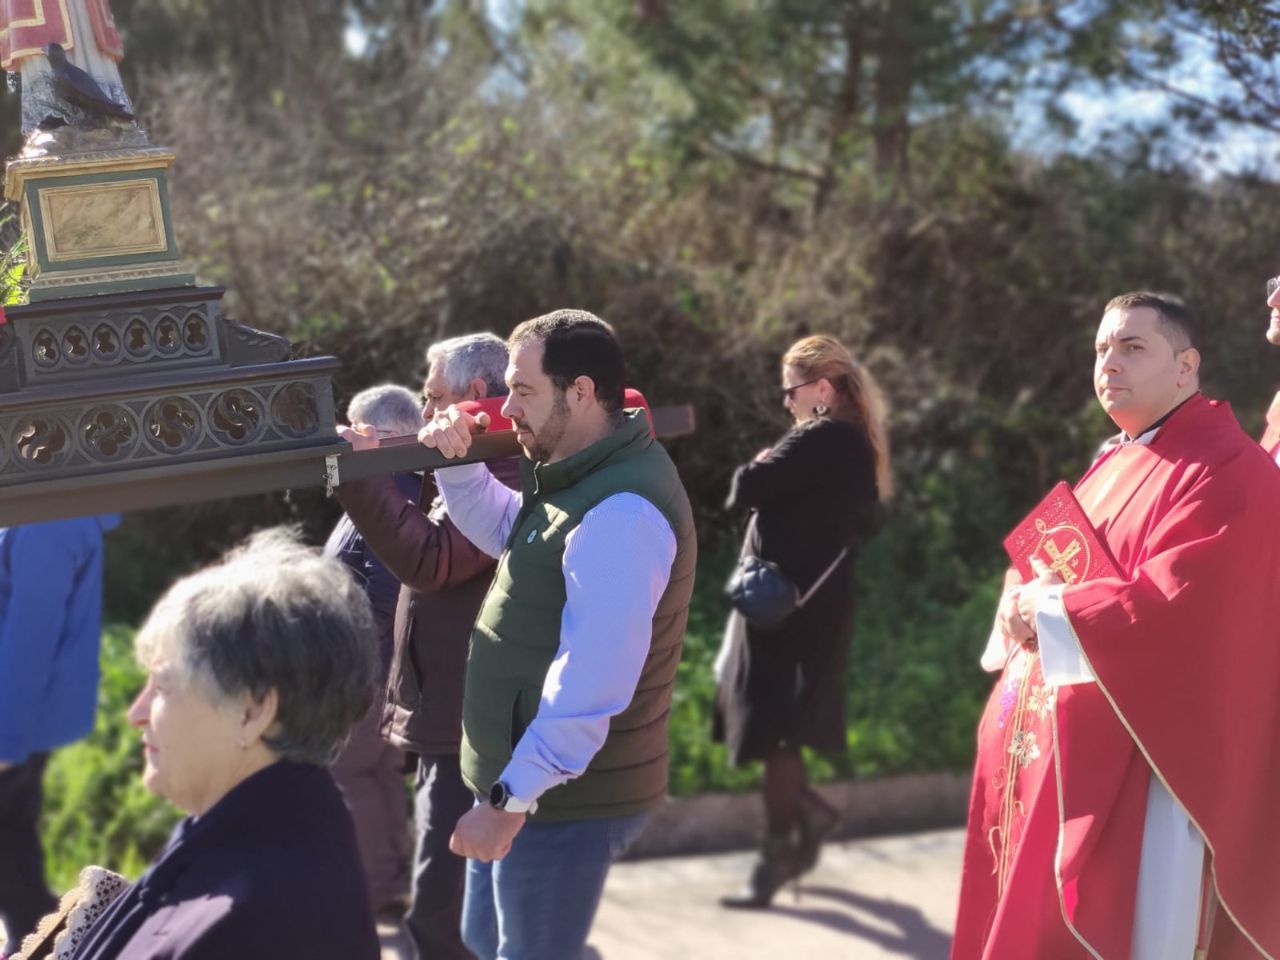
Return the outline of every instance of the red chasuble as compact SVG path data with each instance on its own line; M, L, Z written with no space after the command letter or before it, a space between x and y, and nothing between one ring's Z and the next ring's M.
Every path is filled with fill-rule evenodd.
M1087 515L1112 552L1123 575L1067 586L1062 595L1068 618L1097 682L1046 689L1037 655L1019 650L1011 657L981 719L953 960L1128 960L1147 791L1153 770L1200 831L1212 856L1217 903L1210 960L1280 959L1280 752L1275 743L1280 717L1280 473L1264 451L1242 432L1228 406L1195 396L1170 417L1150 444L1118 446L1100 458L1074 489Z

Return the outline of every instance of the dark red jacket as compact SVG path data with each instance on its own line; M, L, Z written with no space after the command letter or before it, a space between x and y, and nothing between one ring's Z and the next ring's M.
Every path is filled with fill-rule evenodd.
M425 513L398 490L392 477L378 477L342 484L335 494L367 545L403 585L396 608L394 649L382 725L382 736L402 749L428 756L455 755L460 750L463 684L471 630L497 562L470 543L454 525L428 473L418 502L429 505ZM518 488L518 457L490 463L494 476L512 488Z

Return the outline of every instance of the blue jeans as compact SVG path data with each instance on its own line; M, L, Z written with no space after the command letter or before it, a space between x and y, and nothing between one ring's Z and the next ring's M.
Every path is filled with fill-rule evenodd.
M490 863L468 860L462 924L464 942L479 960L578 960L582 956L610 866L640 835L650 815L639 814L631 816L546 823L528 821L517 835L506 858Z

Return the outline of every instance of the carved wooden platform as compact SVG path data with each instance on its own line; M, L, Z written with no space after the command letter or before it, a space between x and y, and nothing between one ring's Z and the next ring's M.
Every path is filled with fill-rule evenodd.
M0 525L22 523L50 517L146 507L293 485L285 464L321 463L315 482L323 482L323 456L342 445L337 439L330 377L339 365L334 358L289 361L290 346L285 339L234 323L221 312L222 287L183 287L42 302L10 308L0 332ZM171 486L192 488L165 494L166 475Z

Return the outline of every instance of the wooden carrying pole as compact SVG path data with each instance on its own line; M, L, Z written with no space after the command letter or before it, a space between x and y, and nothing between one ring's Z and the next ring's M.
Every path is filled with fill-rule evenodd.
M331 489L342 483L390 473L428 470L516 455L520 449L512 430L483 434L475 438L468 457L448 459L410 437L389 438L373 449L355 452L346 441L336 440L327 445L241 456L232 459L169 464L154 467L47 480L0 488L0 526L6 527L61 518L146 509L322 485ZM655 433L662 439L693 432L693 408L686 405L653 408Z

